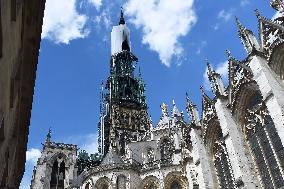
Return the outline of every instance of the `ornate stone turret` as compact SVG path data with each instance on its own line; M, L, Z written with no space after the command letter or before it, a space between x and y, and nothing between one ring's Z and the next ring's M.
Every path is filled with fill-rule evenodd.
M236 18L236 23L238 28L239 36L244 46L244 47L248 54L252 53L255 50L260 51L260 47L258 42L252 31L247 29L247 28L243 26L237 17Z
M226 94L225 95L225 90L223 82L221 78L221 75L213 70L210 65L208 61L207 64L207 72L208 78L211 84L211 86L213 93L217 96L225 96Z
M48 133L46 137L45 145L50 145L51 139L51 128L49 128Z

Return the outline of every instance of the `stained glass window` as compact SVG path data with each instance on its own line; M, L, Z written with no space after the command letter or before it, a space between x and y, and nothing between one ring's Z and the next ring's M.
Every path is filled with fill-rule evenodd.
M257 101L253 101L256 103L251 103L247 111L245 127L245 131L246 137L249 143L254 160L257 167L258 172L263 188L267 189L274 188L279 188L284 187L284 181L282 172L284 161L284 149L274 124L270 116L264 103Z
M214 163L218 178L219 184L221 189L226 188L231 189L236 188L234 183L234 179L232 174L230 162L227 153L227 151L225 143L221 138L214 143L213 149L214 157Z

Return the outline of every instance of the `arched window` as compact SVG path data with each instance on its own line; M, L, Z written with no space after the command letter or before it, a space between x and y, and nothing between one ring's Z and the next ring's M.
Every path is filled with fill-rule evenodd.
M234 179L231 171L231 167L225 143L221 138L214 143L213 148L214 165L216 170L220 187L221 188L235 188Z
M171 185L171 187L169 188L174 189L182 189L179 183L180 182L174 181Z
M252 96L249 100L246 107L245 120L243 129L251 150L256 167L257 166L262 186L266 189L271 188L279 188L284 187L283 169L284 165L284 149L272 119L271 118L265 105L262 101L262 96L258 93Z
M102 189L109 189L108 184L104 184L102 187Z
M164 138L161 143L160 146L161 159L162 163L168 163L172 162L172 156L174 152L174 148L173 141L168 138Z
M59 165L59 163L56 159L55 162L53 164L51 176L50 185L50 189L64 189L65 170L65 164L63 160Z
M94 188L101 189L107 189L111 188L111 183L110 179L106 177L103 177L99 179L98 180L95 185Z
M216 175L218 182L220 188L228 188L232 189L237 187L235 187L235 182L231 165L223 135L221 128L220 123L218 119L214 119L209 122L208 123L206 132L205 137L206 145L208 145L210 149L210 153L213 160L214 167L216 172ZM197 184L196 187L197 189Z

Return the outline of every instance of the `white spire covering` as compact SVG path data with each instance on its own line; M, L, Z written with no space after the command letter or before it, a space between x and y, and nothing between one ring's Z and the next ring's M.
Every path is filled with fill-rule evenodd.
M131 52L130 32L126 24L121 24L117 26L114 26L111 33L111 54L113 55L122 51L123 50L122 46L123 42L127 42L128 45Z

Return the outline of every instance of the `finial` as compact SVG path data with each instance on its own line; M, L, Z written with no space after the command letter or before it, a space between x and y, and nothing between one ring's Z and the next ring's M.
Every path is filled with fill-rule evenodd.
M203 86L200 86L200 91L203 96L204 92Z
M172 101L173 105L176 105L174 98Z
M242 24L238 18L239 17L235 16L235 20L238 27L240 31L246 29Z
M187 107L186 108L188 113L190 110L190 108L194 107L193 106L193 104L190 100L188 93L186 91L186 95Z
M164 103L163 102L161 106L160 106L162 110L162 115L163 117L167 117L168 115L168 106Z
M205 60L207 64L207 71L208 69L207 74L209 78L212 76L213 72L212 68L208 60L208 59Z
M139 77L141 77L142 76L141 71L141 67L140 66L138 67Z
M190 99L188 93L186 91L186 99L188 103L190 103Z
M201 84L200 89L202 96L206 95L205 94L203 86Z
M121 6L121 13L120 18L119 25L124 25L125 23L123 11L123 9Z
M228 59L232 59L233 58L231 54L231 51L227 49L226 51L225 49L225 54L227 55Z
M255 13L258 19L260 16L260 14L258 9L255 9Z
M50 144L51 140L51 129L50 126L47 134L45 143L48 144Z

